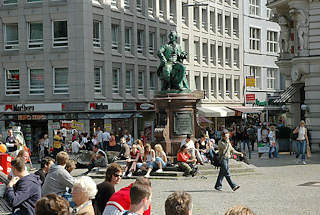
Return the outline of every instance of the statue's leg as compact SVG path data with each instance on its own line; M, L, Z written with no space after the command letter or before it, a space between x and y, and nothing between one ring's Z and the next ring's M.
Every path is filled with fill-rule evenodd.
M186 69L184 65L180 63L178 63L174 65L173 72L174 81L176 88L180 90L189 89L186 78Z
M166 64L163 68L163 70L161 74L162 86L161 90L164 91L171 88L170 79L170 74L172 69L172 65L170 63Z

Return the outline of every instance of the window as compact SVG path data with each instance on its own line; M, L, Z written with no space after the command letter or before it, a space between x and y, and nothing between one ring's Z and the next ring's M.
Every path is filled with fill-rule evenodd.
M211 89L210 87L211 96L216 97L216 91L215 93L216 89L216 75L213 74L210 79L211 83Z
M145 78L145 71L139 71L138 74L138 93L139 95L143 95L144 94Z
M250 71L249 76L251 76L255 78L255 88L256 88L260 89L261 87L261 68L259 67L254 66L250 66Z
M230 97L231 91L232 87L231 89L232 86L231 85L232 81L231 83L231 77L229 76L230 77L226 77L226 94L224 94L228 97Z
M94 20L93 23L93 46L95 47L99 47L100 49L101 45L101 22L96 20Z
M202 46L202 62L206 64L209 62L207 62L208 60L208 44L207 43L203 43Z
M124 0L124 9L126 10L130 10L130 2L129 1L131 0Z
M198 28L199 26L198 27L199 19L199 7L193 7L194 17L193 22L194 26Z
M155 41L156 43L155 36L155 32L149 32L149 53L150 55L154 55L155 49Z
M42 0L27 0L27 3L31 3L42 2Z
M102 69L101 67L97 67L95 68L94 69L94 93L97 94L102 94Z
M112 34L112 49L115 50L119 50L119 41L120 37L119 32L120 34L119 29L119 25L112 24L111 26Z
M205 94L206 99L208 99L209 93L208 78L207 76L204 76L202 81L203 85L203 90Z
M28 47L31 49L38 48L42 48L43 46L43 24L41 23L28 23Z
M141 54L143 54L144 50L144 44L145 34L144 30L137 30L137 52Z
M163 20L164 18L165 5L166 1L160 0L159 3L159 18Z
M194 41L194 61L199 63L200 61L200 46L198 41Z
M67 47L68 45L68 34L67 21L53 21L53 47Z
M188 52L189 52L189 43L188 39L183 39L182 42L182 50ZM186 60L188 60L188 55L187 58Z
M150 17L154 17L154 0L148 0L148 14Z
M126 27L125 30L125 51L130 52L131 52L132 42L132 28L130 27Z
M143 11L142 0L136 0L136 9L139 14L143 14L142 11Z
M118 4L117 0L111 0L111 8L116 9L118 8Z
M205 30L207 30L207 10L206 9L202 9L202 28Z
M195 77L194 75L195 85L195 90L200 90L200 76L196 75Z
M186 25L188 26L188 7L184 6L186 5L186 3L182 3L182 22Z
M233 62L233 66L239 68L239 48L237 47L238 48L234 48L234 52L233 54L234 56L233 55L234 59Z
M210 63L214 65L216 65L216 45L214 44L210 44Z
M118 68L113 68L112 71L112 93L117 94L119 94L120 78L120 69Z
M224 33L229 36L231 36L231 17L229 16L225 16L225 26Z
M176 10L176 6L175 3L176 5L176 0L170 0L170 21L174 22L175 20Z
M53 69L54 73L53 93L56 94L67 94L69 89L68 82L68 68L55 68Z
M234 96L239 98L240 94L239 95L240 89L240 76L234 76L234 92L233 94Z
M132 88L133 84L132 86L133 76L133 71L129 69L127 69L126 72L126 81L125 79L126 86L125 90L126 94L131 94L132 92Z
M269 20L273 18L274 14L272 11L272 9L268 8L267 9L267 20Z
M17 4L17 0L4 0L3 3L5 5Z
M223 25L222 22L223 21L222 18L222 14L220 13L218 13L218 22L217 26L218 24L217 29L218 33L222 35L223 34L222 25Z
M223 49L222 45L218 45L218 61L217 59L218 66L223 67L223 62L224 64L223 59Z
M267 31L267 52L273 53L277 53L278 51L278 33L273 31Z
M250 27L250 35L249 40L250 46L250 50L259 51L260 51L260 37L261 39L260 30L261 29Z
M238 0L232 0L233 5L234 7L238 7Z
M150 72L150 90L156 90L156 89L157 83L156 85L157 81L157 77L156 72Z
M219 76L218 83L218 96L221 97L223 96L223 85L224 81L223 80L223 76Z
M277 69L271 68L267 68L267 89L275 89L275 76Z
M166 33L161 33L160 36L160 41L161 45L164 45L166 43L167 39Z
M225 65L229 67L231 67L231 46L230 48L231 44L228 45L230 46L226 46L225 49Z
M233 17L233 36L237 38L239 37L239 21L238 17Z
M260 16L260 0L249 0L249 14L252 15L256 16Z
M6 76L5 89L6 95L19 95L20 93L20 83L19 70L17 69L13 69L15 70L6 70Z
M5 47L4 45L5 50L14 50L18 49L19 45L18 32L18 25L17 23L14 23L10 24L6 24L5 27Z
M215 12L214 11L210 11L210 31L214 33L215 33Z
M36 94L44 94L44 70L42 69L29 69L29 92L31 95Z

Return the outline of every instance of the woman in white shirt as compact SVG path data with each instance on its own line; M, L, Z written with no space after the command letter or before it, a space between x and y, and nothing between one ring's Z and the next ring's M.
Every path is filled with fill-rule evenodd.
M272 154L273 152L273 157L278 158L278 155L276 143L276 133L275 128L276 127L272 126L270 127L270 131L268 135L269 141L270 143L269 158L272 158Z
M306 143L309 147L309 142L307 134L307 128L305 127L305 123L302 119L300 122L300 126L296 128L293 132L295 134L299 133L298 134L297 140L296 143L297 145L296 160L297 165L299 162L299 158L300 154L302 154L302 158L301 156L302 162L304 164L306 164L305 159L306 147Z

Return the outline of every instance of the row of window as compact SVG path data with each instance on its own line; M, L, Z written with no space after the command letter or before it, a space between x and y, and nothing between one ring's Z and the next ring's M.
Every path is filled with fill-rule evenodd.
M211 74L210 78L207 76L203 76L201 81L201 77L197 75L194 76L195 89L197 90L203 90L205 91L205 95L207 99L210 97L216 99L225 99L240 98L240 76L236 75ZM202 89L200 85L202 80Z
M261 71L261 67L254 66L250 66L249 75L255 78L255 87L248 87L251 88L262 89L262 79L261 75L262 75ZM279 69L273 68L267 68L267 89L271 90L276 89L276 74L278 70Z
M27 32L28 49L36 49L43 48L43 22L27 22ZM67 21L52 21L52 43L53 47L68 47L68 34ZM4 25L4 50L15 50L19 49L19 44L18 23L9 23Z
M261 29L252 27L250 27L249 42L249 49L252 51L261 51ZM272 31L267 31L267 52L272 53L278 53L278 32Z
M18 3L18 0L3 0L3 4L6 5L13 5ZM26 3L36 3L41 2L44 0L25 0ZM55 1L57 0L53 0L51 1Z

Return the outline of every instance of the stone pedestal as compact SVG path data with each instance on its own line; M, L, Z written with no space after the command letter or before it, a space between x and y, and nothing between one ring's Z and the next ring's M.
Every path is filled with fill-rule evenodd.
M160 143L165 151L169 156L175 156L180 146L181 141L186 138L187 133L194 136L197 129L196 114L196 105L199 99L189 94L168 93L163 95L156 95L153 100L154 105L155 103L156 119L155 136L156 140L155 143Z

